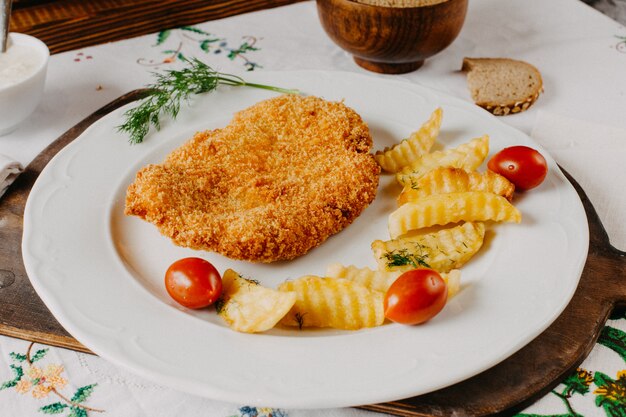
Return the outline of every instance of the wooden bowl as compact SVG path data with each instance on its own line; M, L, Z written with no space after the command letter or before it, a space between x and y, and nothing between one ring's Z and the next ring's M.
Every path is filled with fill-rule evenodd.
M351 54L358 65L368 70L380 73L395 74L411 72L421 67L426 59L438 53L450 45L460 32L467 12L468 0L449 0L428 6L410 7L388 7L364 4L351 0L317 0L318 15L325 31L336 44Z

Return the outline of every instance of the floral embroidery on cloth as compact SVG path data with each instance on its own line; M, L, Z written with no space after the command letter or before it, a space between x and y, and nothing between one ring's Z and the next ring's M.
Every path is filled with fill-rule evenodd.
M285 411L278 409L263 407L258 408L254 407L245 406L238 409L240 414L229 417L288 417L288 415Z
M188 55L192 55L196 56L196 52L201 52L207 54L222 55L232 61L241 60L247 71L252 71L262 66L248 58L247 53L261 50L256 46L258 39L252 36L243 36L238 46L234 47L227 40L195 27L189 26L184 26L177 29L160 31L156 36L156 42L155 47L161 47L166 48L161 52L167 56L160 61L151 59L141 58L137 59L138 64L146 66L157 66L171 64L177 61L187 61Z
M515 415L514 417L567 417L582 417L586 415L576 411L571 399L576 395L586 396L590 391L593 383L596 388L591 392L595 397L595 404L600 414L602 409L607 417L626 417L626 369L619 370L614 378L599 371L591 372L583 368L579 368L560 383L563 388L559 390L555 389L550 392L562 400L566 412L558 414L544 414L524 413ZM605 346L616 353L626 362L626 331L607 325L603 329L596 344ZM626 311L616 312L612 319L626 319Z
M49 349L41 349L31 354L34 343L31 343L25 354L11 352L9 356L13 362L10 366L14 378L0 383L0 391L12 388L19 394L31 394L33 398L40 400L45 399L52 395L59 400L40 407L39 411L45 414L59 414L67 412L66 417L87 417L89 412L101 412L105 411L84 405L97 384L92 384L80 387L75 391L70 399L62 392L69 382L62 376L64 369L63 365L53 364L40 365L37 363L45 357Z

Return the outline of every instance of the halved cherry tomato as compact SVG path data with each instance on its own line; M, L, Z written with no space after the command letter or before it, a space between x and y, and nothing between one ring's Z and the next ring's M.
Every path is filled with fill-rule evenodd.
M387 291L384 300L384 307L385 317L394 322L411 325L418 324L428 321L440 312L446 304L448 291L446 283L438 273L431 269L421 268L405 272L396 279Z
M517 189L522 191L534 188L541 184L545 178L548 170L546 160L539 152L532 148L520 145L506 148L494 155L488 162L488 169L503 176L513 183Z
M171 265L166 272L165 277L165 286L168 293L176 302L186 307L194 309L206 307L212 304L220 297L222 290L222 282L220 274L214 266L209 262L200 258L191 257L178 260Z

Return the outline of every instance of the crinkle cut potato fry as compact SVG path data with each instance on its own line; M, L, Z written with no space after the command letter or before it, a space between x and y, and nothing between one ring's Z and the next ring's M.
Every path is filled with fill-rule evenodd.
M296 300L296 294L292 292L279 291L261 286L255 281L244 278L232 269L227 269L222 276L223 291L222 296L215 305L218 313L230 328L239 332L252 333L267 331L272 328L290 311Z
M417 201L404 204L389 215L388 227L391 238L395 239L412 230L438 225L443 225L465 221L504 221L520 223L522 218L519 210L503 197L487 192L464 192L458 193L439 194L423 198Z
M415 201L423 197L435 194L472 191L487 191L502 196L511 202L515 188L514 184L501 175L489 170L482 173L474 171L467 171L461 168L445 167L441 167L432 170L412 183L405 185L397 200L398 206L411 201Z
M353 281L362 284L375 291L386 292L391 285L404 271L387 271L375 270L365 267L360 268L352 265L345 266L338 263L335 263L328 266L326 272L327 277L345 279ZM439 273L448 286L448 299L456 295L460 290L461 270L455 269L445 273ZM371 286L366 284L371 282Z
M362 285L345 279L323 278L315 276L305 276L292 281L286 281L278 287L280 291L296 292L297 296L296 302L287 315L279 322L286 326L297 327L301 329L305 327L332 328L348 330L354 330L382 325L384 321L383 300L383 292L373 291Z
M404 167L430 151L438 136L440 129L443 113L442 108L437 108L433 112L428 120L418 130L414 132L406 139L395 145L376 152L374 156L376 160L383 170L393 173L397 172Z
M386 292L389 286L403 271L396 271L374 270L366 267L360 268L352 265L346 266L339 263L334 263L327 266L326 273L326 277L345 279L355 282L375 291Z
M485 233L485 225L481 222L467 222L450 228L445 228L431 233L413 234L403 237L386 241L377 240L372 242L371 246L380 271L405 271L419 267L425 267L433 269L439 272L446 272L459 268L468 262L478 251L482 246Z
M472 171L476 170L483 162L489 153L489 135L483 135L482 137L476 138L455 148L432 152L424 155L409 165L401 169L396 175L397 181L403 186L409 186L433 169L441 167L450 167L461 168L465 170Z
M448 287L448 297L447 295L448 300L455 296L460 292L461 276L461 271L457 269L453 269L448 273L442 273L440 274L446 283Z

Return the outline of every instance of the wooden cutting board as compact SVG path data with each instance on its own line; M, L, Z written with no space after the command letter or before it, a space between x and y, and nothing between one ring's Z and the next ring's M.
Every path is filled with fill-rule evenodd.
M568 176L582 200L588 218L590 233L590 248L578 289L562 315L543 333L521 350L498 365L468 380L435 392L399 401L365 406L360 408L402 416L509 415L524 408L548 392L581 363L592 349L609 315L615 307L626 306L626 253L617 250L610 245L605 231L592 205L579 185ZM35 158L0 201L0 334L86 352L90 351L64 330L47 309L31 286L22 262L21 247L23 212L28 195L37 177L51 158L66 145L75 139L90 125L116 108L142 97L144 90L137 90L119 98L92 114L65 133Z

